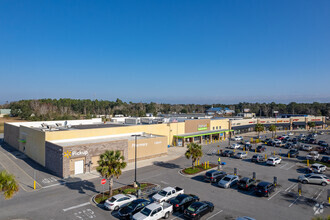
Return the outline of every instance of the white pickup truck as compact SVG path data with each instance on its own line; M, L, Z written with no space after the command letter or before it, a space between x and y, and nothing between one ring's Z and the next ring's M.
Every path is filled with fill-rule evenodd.
M170 199L175 197L179 195L184 193L184 190L182 188L178 187L167 187L156 193L152 198L153 200L160 203L167 201Z
M173 207L171 204L164 202L163 204L157 203L152 203L147 206L144 208L139 212L133 215L132 219L135 220L157 220L163 218L167 219L173 211Z

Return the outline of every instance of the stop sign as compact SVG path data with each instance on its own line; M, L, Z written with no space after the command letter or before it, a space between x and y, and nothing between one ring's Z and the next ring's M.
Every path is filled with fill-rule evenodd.
M102 185L106 183L106 179L102 179L101 182Z

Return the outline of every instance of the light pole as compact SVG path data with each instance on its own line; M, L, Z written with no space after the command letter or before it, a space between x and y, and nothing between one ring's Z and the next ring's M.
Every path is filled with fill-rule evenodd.
M276 132L277 128L276 125L277 121L277 117L278 111L273 111L273 112L275 115L275 139L276 137Z
M132 135L132 137L135 137L135 178L134 183L137 184L137 137L142 136L140 135Z

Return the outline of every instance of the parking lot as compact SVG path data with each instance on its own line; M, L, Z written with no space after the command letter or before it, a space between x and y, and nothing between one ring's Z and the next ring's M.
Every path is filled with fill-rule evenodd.
M253 190L249 191L240 190L235 186L232 188L226 189L220 188L214 183L208 183L204 181L204 173L192 177L183 175L178 172L183 168L190 166L191 162L183 157L174 161L162 164L161 171L154 166L143 168L144 173L149 173L148 177L143 178L143 180L159 184L159 187L174 186L180 186L188 193L194 194L200 197L201 201L211 201L215 206L214 211L204 216L203 219L234 219L240 216L248 216L258 219L311 219L315 216L326 216L330 214L330 208L328 205L328 196L329 185L325 186L308 184L302 184L301 195L298 194L298 185L297 177L302 174L304 166L301 162L304 160L308 152L300 151L299 158L287 158L286 154L288 149L268 146L266 151L261 154L273 155L275 149L275 155L282 158L281 164L274 166L269 166L264 163L252 163L250 159L255 153L253 149L249 152L247 159L238 159L225 157L221 157L221 161L227 164L222 166L222 170L228 173L233 174L236 167L238 177L252 177L255 171L257 182L262 181L274 182L274 177L278 178L276 190L268 197L260 197L256 196ZM228 146L228 140L225 142L215 143L202 146L204 155L200 162L201 163L208 161L216 164L219 157L218 150L226 150ZM71 210L72 216L81 215L85 215L87 220L87 212L99 217L107 215L114 219L118 218L117 213L104 210L102 208L90 206L90 212L85 208ZM184 219L182 213L173 213L169 219ZM317 140L324 140L330 143L330 136L326 134L317 137ZM236 152L243 151L239 148ZM245 136L248 140L251 136ZM329 170L325 173L329 176ZM303 133L307 132L299 132L298 134Z

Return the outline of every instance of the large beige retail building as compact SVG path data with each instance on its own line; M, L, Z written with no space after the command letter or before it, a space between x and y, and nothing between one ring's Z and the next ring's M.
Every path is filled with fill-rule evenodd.
M265 119L243 119L237 120L225 118L215 119L194 119L170 123L138 125L130 125L110 123L102 123L101 119L61 121L57 121L5 123L4 130L4 141L13 147L22 152L35 161L46 168L51 172L61 177L66 177L92 171L96 168L99 155L103 153L107 150L117 150L121 151L127 162L133 162L135 157L135 141L137 141L137 159L142 160L167 154L167 150L169 146L186 146L189 142L205 143L205 141L228 138L229 132L236 134L244 132L253 131L255 124L261 123L267 126L275 123L279 128L288 130L299 128L296 126L305 126L300 128L307 128L308 121L315 121L318 126L324 126L325 121L325 117L302 117L298 118L278 119L271 118ZM137 138L133 135L139 135Z

